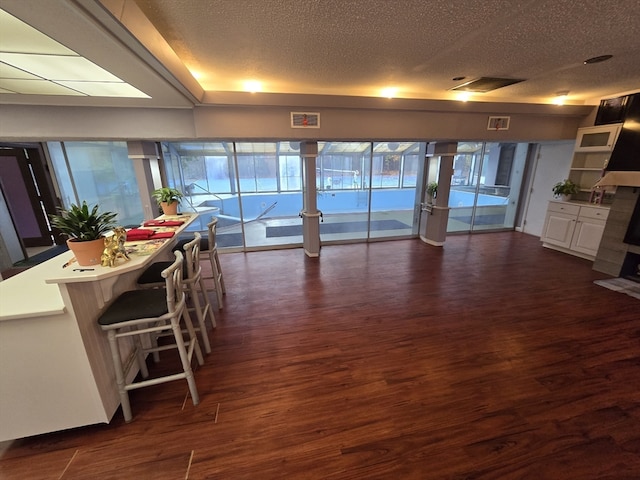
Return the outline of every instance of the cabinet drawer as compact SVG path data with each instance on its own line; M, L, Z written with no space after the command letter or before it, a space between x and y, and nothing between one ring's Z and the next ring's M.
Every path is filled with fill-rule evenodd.
M548 211L558 212L560 213L564 213L577 216L580 210L580 206L572 204L565 202L550 202L548 207Z
M580 207L579 217L583 217L587 218L594 219L606 220L609 214L609 210L605 208L593 207Z

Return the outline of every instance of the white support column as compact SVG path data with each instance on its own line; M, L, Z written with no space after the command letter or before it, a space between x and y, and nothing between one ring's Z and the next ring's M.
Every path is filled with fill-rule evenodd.
M440 166L439 170L437 195L433 205L427 205L423 203L421 221L421 227L420 238L426 243L436 246L443 246L445 242L449 211L448 205L449 201L450 185L453 172L453 163L454 157L457 151L457 143L453 142L449 143L436 143L432 155L440 157Z
M304 181L303 198L303 210L299 213L303 221L303 246L306 255L310 257L319 257L320 245L319 222L322 214L317 208L316 185L316 160L318 152L317 142L300 142L300 152L303 162Z

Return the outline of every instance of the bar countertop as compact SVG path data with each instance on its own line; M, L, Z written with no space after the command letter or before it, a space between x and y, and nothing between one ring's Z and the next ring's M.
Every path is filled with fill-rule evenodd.
M130 261L119 259L115 267L106 267L95 265L83 267L72 261L73 253L68 251L0 282L0 321L55 315L65 313L65 306L60 289L60 284L88 282L115 282L120 275L146 267L150 263L161 253L166 253L179 233L197 218L197 214L185 215L177 217L159 217L159 219L177 219L184 220L184 224L175 229L176 235L172 238L164 240L150 240L126 243L127 252L133 250L129 255Z

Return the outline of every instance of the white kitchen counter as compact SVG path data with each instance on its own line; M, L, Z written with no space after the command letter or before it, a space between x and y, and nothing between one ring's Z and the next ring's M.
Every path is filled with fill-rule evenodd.
M136 288L136 280L144 267L157 260L171 258L171 248L180 234L198 215L183 215L184 224L176 230L176 235L147 255L132 255L129 262L120 261L116 267L79 267L76 262L62 268L74 255L70 252L66 252L5 280L0 283L0 441L13 439L92 424L109 422L120 404L107 337L96 322L106 305L124 291ZM131 377L138 373L132 370Z
M45 283L45 279L55 276L61 270L61 266L72 256L71 252L67 252L42 263L0 282L0 321L60 314L65 313L65 306L58 285Z

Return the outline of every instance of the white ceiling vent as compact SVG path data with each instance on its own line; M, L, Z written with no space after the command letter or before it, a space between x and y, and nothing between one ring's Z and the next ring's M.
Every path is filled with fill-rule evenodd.
M510 116L489 116L488 121L487 130L492 130L496 131L501 130L508 130L510 123Z
M291 128L320 128L320 113L291 112Z

